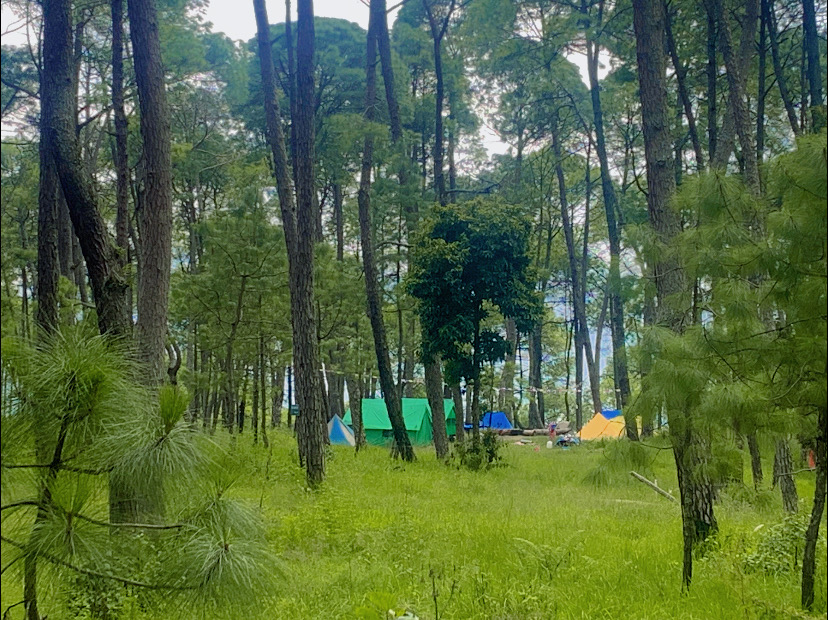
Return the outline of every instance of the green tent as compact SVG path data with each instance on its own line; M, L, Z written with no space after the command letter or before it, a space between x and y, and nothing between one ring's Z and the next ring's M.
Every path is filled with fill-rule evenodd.
M413 445L425 445L433 441L433 430L431 412L427 399L402 398L402 411L407 432ZM390 444L393 438L392 429L385 404L384 399L362 399L362 413L364 429L367 442L376 445L385 445ZM445 399L444 403L446 418L447 433L450 437L456 433L456 416L452 399ZM343 420L345 424L352 426L351 412L349 408Z

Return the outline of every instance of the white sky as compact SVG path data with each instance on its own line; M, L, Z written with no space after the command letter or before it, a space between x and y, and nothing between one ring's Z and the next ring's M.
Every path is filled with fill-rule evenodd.
M252 0L211 0L205 12L205 19L213 23L214 32L223 32L233 39L247 40L255 36L256 28ZM359 0L314 0L314 12L316 16L341 18L358 24L367 31L368 21L368 8ZM274 23L284 22L285 14L285 0L266 0L269 22ZM293 19L296 19L296 0L292 2ZM388 20L393 23L396 14L395 10ZM392 5L397 2L388 2Z
M213 32L223 32L232 39L246 41L255 36L256 28L252 2L248 0L210 0L203 14L205 20L213 23ZM368 7L360 0L314 0L314 11L317 16L340 18L356 23L364 29L368 27ZM19 29L19 23L4 2L2 8L2 43L13 45L25 44L26 39L25 29ZM505 153L508 146L500 141L493 131L484 124L481 129L483 143L490 153ZM269 22L274 23L284 22L285 4L284 0L266 0ZM586 73L585 58L580 55L573 55L568 58L579 67L583 78L586 82ZM389 14L389 24L393 24L397 10ZM293 16L295 20L296 0L292 4ZM599 71L599 77L603 77L606 71ZM395 0L391 0L388 4L396 4ZM4 127L3 134L8 133Z

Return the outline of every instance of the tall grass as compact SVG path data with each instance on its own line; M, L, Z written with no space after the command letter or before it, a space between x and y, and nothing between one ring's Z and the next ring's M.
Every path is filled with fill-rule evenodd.
M690 593L680 593L680 517L678 507L628 476L631 467L657 480L659 486L678 495L671 451L612 443L561 450L509 445L502 450L506 466L481 473L441 465L429 450L420 450L418 462L404 465L390 460L385 450L370 447L356 456L349 448L331 447L326 484L319 491L308 491L295 461L295 442L286 432L271 435L272 453L251 445L249 436L234 441L233 483L227 493L261 508L268 527L267 544L274 557L275 588L257 603L258 615L245 611L244 619L388 618L388 610L410 611L421 619L672 618L804 618L798 610L798 569L764 570L755 553L771 547L764 533L772 529L777 542L783 516L780 501L751 501L744 491L724 492L717 507L721 531L716 541L697 562ZM820 542L817 617L825 617L825 535ZM133 618L192 617L187 610L160 608ZM806 472L797 480L801 498L813 497L813 481ZM598 484L594 481L596 467L605 469Z

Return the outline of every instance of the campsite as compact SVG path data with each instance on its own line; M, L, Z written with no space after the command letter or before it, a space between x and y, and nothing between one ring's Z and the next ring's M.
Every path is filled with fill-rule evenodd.
M0 620L294 620L815 619L828 615L828 148L828 0L2 0L0 96Z

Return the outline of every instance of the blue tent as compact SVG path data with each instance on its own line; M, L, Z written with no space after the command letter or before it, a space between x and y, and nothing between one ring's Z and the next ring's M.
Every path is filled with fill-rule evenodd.
M622 415L622 411L617 409L606 409L601 411L601 415L608 420Z
M480 422L480 427L483 428L499 429L504 430L512 429L513 427L505 413L501 412L486 412L483 416Z
M335 415L328 423L328 432L331 445L344 445L354 447L355 445L355 438L351 430L346 426L338 415Z

